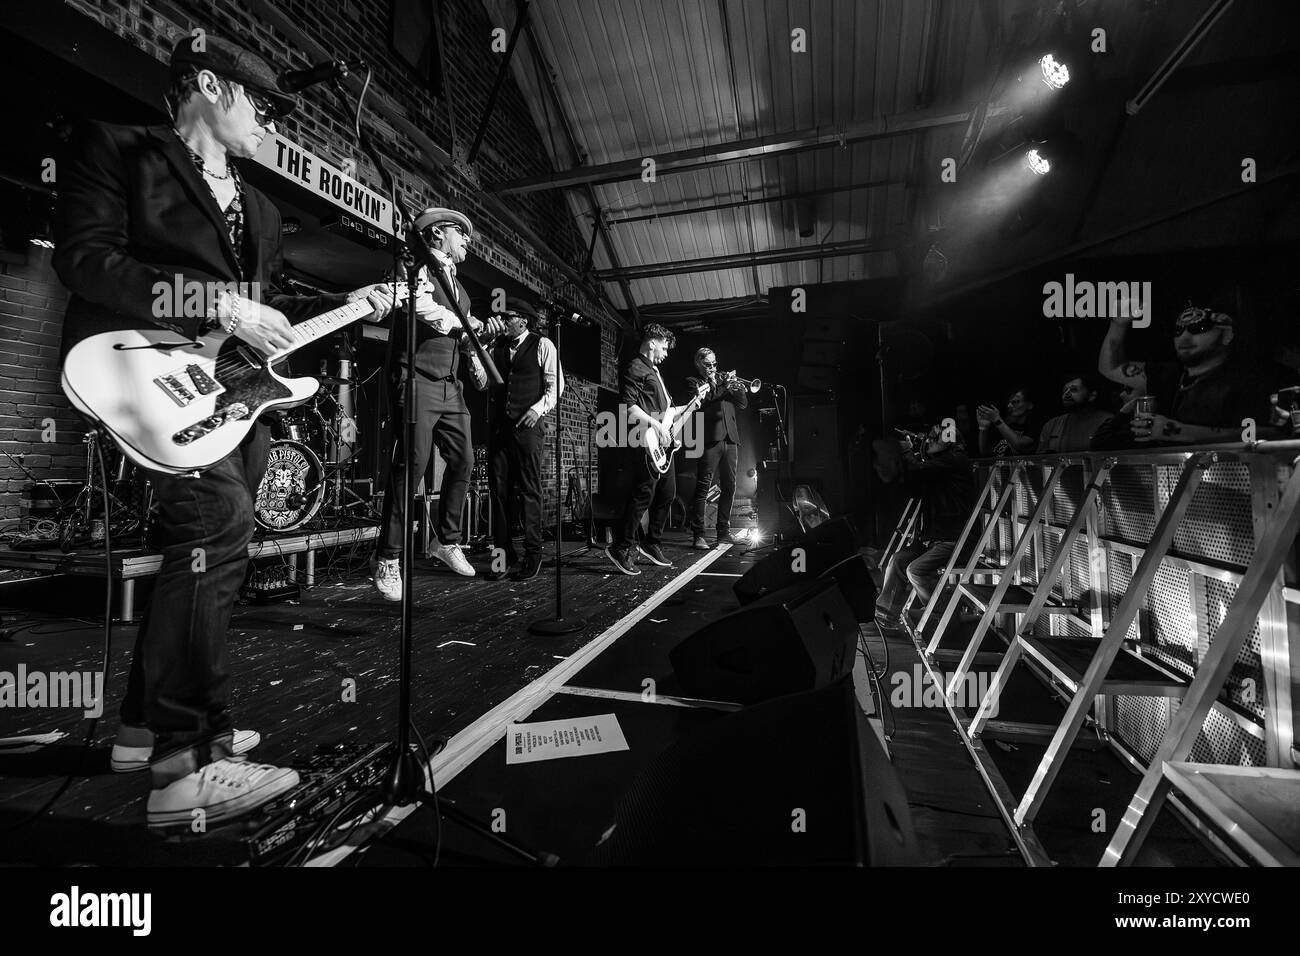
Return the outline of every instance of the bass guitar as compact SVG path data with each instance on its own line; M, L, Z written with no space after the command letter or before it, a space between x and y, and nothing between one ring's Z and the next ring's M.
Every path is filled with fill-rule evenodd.
M697 389L697 393L687 405L680 407L670 407L663 414L660 423L668 428L670 440L666 442L661 440L658 431L652 428L646 428L643 438L648 468L661 476L669 471L674 453L682 447L682 431L686 422L705 398L709 390L709 383L702 383Z

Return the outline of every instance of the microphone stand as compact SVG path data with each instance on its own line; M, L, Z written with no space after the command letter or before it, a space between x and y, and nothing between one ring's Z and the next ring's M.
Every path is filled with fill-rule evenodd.
M370 81L370 68L359 100L353 125L358 144L377 169L393 204L395 219L405 230L405 252L409 263L405 345L407 365L404 392L404 469L407 519L403 528L401 626L397 738L391 763L378 789L384 805L405 807L416 803L430 807L439 817L449 819L530 864L552 866L560 862L554 854L534 852L492 830L463 811L438 799L431 769L429 775L430 790L425 788L425 771L411 741L411 698L413 630L412 563L414 552L414 473L412 451L416 432L415 383L416 326L415 283L421 265L439 282L449 305L471 341L491 383L502 385L501 375L475 335L440 262L432 254L401 199L392 176L360 122L361 103ZM336 78L333 85L341 100L346 103L347 88Z
M560 496L562 481L561 443L562 423L559 406L559 385L564 379L560 353L563 317L563 310L556 309L554 323L554 342L558 375L555 414L555 446L554 451L556 476L555 509L556 513L555 550L555 589L556 609L554 619L539 619L528 626L529 633L541 636L556 636L574 633L587 627L587 622L581 618L565 618L563 610L562 571L562 536L563 518Z

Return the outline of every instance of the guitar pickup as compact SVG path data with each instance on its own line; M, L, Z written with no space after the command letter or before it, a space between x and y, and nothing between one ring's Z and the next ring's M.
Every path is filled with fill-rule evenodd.
M170 374L157 377L153 381L180 407L185 407L197 398L180 380L176 375Z
M198 439L203 437L230 421L240 420L250 417L249 408L243 403L237 402L231 404L214 414L174 434L171 439L178 445L187 445Z
M197 364L191 364L186 367L187 375L200 395L208 395L222 390L220 384L210 376Z

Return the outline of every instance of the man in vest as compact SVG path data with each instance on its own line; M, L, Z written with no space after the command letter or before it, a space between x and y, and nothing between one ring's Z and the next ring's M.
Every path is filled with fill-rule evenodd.
M515 580L527 580L537 575L542 565L542 470L544 439L541 422L557 405L564 386L557 350L552 342L536 333L537 313L531 304L522 299L510 297L500 318L506 329L494 348L492 358L505 383L493 390L489 439L489 461L494 545L505 553L505 568L497 567L486 576L497 581L510 573ZM517 491L522 501L524 536L524 559L519 565L511 536L510 501Z
M401 405L405 397L405 377L414 365L416 425L413 451L413 475L418 482L426 471L435 445L445 461L433 555L458 574L474 577L475 571L460 549L462 516L473 463L470 420L458 374L463 353L474 385L481 390L487 386L487 375L435 278L424 276L426 288L417 298L416 353L412 364L405 355L405 310L396 310L392 331L400 354L395 406L399 427L384 504L382 523L373 581L386 600L399 601L402 596L400 556L407 515L408 492L405 482L403 435L405 418ZM418 214L414 223L449 274L461 310L469 315L470 305L468 293L455 277L456 267L465 260L473 226L463 213L433 206ZM488 335L499 329L495 320L488 325ZM481 329L484 325L474 320L470 324Z

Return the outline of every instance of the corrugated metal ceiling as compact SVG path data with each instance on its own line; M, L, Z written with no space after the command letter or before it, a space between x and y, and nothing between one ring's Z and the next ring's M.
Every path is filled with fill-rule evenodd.
M627 0L535 0L528 14L545 60L554 71L558 96L588 165L655 156L665 152L815 128L836 129L917 108L939 5L933 0L890 0L810 2L719 0L652 3ZM868 239L889 240L906 232L909 212L905 184L916 161L916 137L904 135L658 177L656 181L594 185L596 200L608 219L871 182L882 185L810 197L804 218L813 235L800 238L794 201L785 201L611 226L609 231L619 265L627 266ZM897 257L884 251L830 258L630 280L636 304L743 298L767 293L769 287L894 275ZM521 43L512 66L537 120L550 135L557 170L575 166L529 50ZM507 30L514 24L515 6L506 0L485 0L488 11ZM968 11L951 21L975 52L982 44ZM581 190L569 191L575 215L584 216L590 208ZM793 50L792 31L806 30L806 53ZM601 244L594 258L597 270L612 265ZM606 286L617 304L626 307L616 283ZM963 49L960 64L968 68L971 50Z

